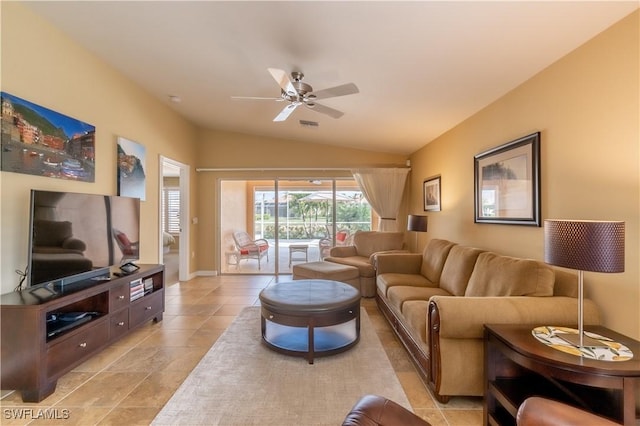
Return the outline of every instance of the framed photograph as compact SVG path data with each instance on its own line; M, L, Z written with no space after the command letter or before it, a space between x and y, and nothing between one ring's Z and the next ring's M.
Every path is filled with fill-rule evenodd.
M146 150L144 146L133 141L118 136L117 150L118 188L118 195L123 196L138 198L143 202L145 199L146 174L145 170L146 156Z
M62 114L5 92L0 92L0 97L2 106L1 123L2 130L0 140L2 148L1 163L1 170L11 172L87 182L95 182L95 126Z
M423 186L424 211L441 211L441 176L435 176L424 181Z
M541 226L540 183L540 133L536 132L479 154L474 157L475 196L475 223L515 224L520 225Z

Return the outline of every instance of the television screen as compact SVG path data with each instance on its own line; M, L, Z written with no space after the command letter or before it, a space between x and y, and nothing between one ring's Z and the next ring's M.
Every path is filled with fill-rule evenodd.
M139 259L140 213L140 200L136 198L103 195L31 190L31 203L28 281L30 286L78 276L83 276L102 269Z

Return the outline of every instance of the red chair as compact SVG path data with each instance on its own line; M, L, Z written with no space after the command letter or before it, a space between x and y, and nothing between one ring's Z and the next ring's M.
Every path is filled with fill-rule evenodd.
M238 263L243 259L254 259L258 260L258 269L261 270L261 258L266 257L268 263L268 256L269 244L267 240L263 239L252 240L246 231L237 231L233 233L233 237L238 253Z

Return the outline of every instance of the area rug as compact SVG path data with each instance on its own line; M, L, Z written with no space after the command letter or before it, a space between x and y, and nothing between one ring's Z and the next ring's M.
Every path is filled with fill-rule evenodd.
M348 351L335 355L316 358L311 365L303 358L279 354L267 348L260 340L260 307L250 307L244 309L212 347L154 419L154 425L330 425L340 425L355 402L364 394L377 394L391 399L406 407L411 407L365 311L361 308L361 340Z

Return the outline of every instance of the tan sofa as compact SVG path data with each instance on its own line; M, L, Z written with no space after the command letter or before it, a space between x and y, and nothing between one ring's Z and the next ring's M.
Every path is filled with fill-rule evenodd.
M575 274L552 268L542 262L505 256L471 247L466 247L444 240L432 239L422 254L380 254L377 258L377 303L409 353L420 374L441 402L447 402L450 396L459 395L481 396L484 392L483 373L484 364L483 349L484 324L512 323L517 324L575 326L577 322L577 279ZM593 301L585 300L584 309L585 325L600 324L599 313Z
M352 245L333 247L330 251L330 255L324 259L325 261L357 267L359 271L360 289L364 297L374 297L376 293L376 282L375 257L378 253L393 251L402 251L404 244L404 233L396 232L358 231L353 236Z

